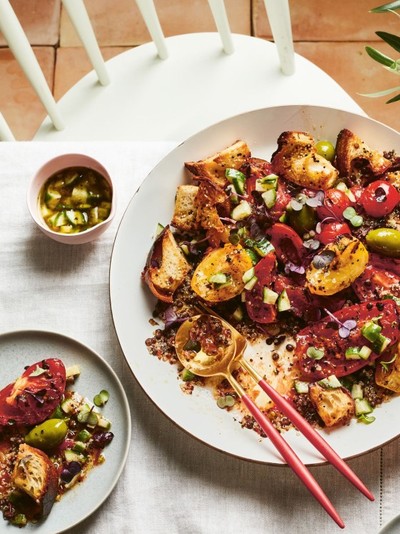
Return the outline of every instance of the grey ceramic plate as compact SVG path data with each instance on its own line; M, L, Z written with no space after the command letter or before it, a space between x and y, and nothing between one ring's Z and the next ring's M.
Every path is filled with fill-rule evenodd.
M400 515L399 515L395 517L388 523L379 531L379 534L400 534Z
M60 501L56 503L47 519L37 524L30 524L24 528L24 532L34 532L40 534L51 534L62 532L78 524L90 515L102 504L112 491L118 480L126 461L130 444L131 424L129 405L124 391L117 376L108 364L96 353L86 346L68 337L53 332L30 330L26 331L17 331L0 335L1 388L15 380L23 371L25 366L32 364L44 358L56 357L61 359L65 365L79 364L81 372L72 389L91 399L102 389L108 390L111 398L101 412L112 421L112 430L114 438L111 444L104 449L105 462L91 471L85 481L66 493ZM8 524L0 517L0 532L19 532L17 528Z

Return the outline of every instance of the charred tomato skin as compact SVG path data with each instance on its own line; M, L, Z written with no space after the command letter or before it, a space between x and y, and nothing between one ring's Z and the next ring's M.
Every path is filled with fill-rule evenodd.
M284 265L289 261L296 265L301 265L305 250L302 239L293 228L283 223L278 222L274 224L268 232L269 232L271 242L275 249L277 257Z
M325 196L323 201L322 206L318 206L317 211L318 216L321 221L329 217L333 217L335 219L339 221L344 221L343 213L345 209L351 206L351 201L348 196L344 192L337 189L332 188L325 191Z
M334 241L337 236L345 234L351 234L351 230L347 223L338 221L328 222L321 225L322 226L321 231L318 235L318 239L322 244L326 245Z

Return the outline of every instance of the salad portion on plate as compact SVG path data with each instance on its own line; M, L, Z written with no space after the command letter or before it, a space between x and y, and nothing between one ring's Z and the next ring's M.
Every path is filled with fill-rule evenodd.
M90 470L105 461L104 450L113 440L112 423L102 415L100 408L108 402L109 394L106 390L101 390L92 401L73 390L74 380L80 376L79 366L75 365L66 369L61 359L47 358L26 367L21 376L0 391L0 428L1 432L0 447L1 461L0 508L4 519L15 526L21 527L44 520L50 513L55 502L77 484L83 482Z
M13 532L17 527L46 534L65 531L85 519L106 499L114 487L124 467L130 443L130 423L129 406L123 389L116 375L105 361L89 348L70 338L55 333L34 331L18 331L0 335L0 357L3 370L0 394L0 510L3 517L1 531Z
M199 378L180 367L175 352L175 334L181 322L205 309L223 317L246 337L251 347L245 355L278 391L290 398L301 414L317 427L344 427L354 420L371 425L375 419L375 408L400 393L400 359L398 355L400 334L400 158L389 145L384 152L371 147L354 131L342 127L334 143L300 130L283 131L276 139L276 147L269 159L254 153L245 139L236 140L230 146L203 159L183 162L190 178L188 183L180 183L175 191L175 205L169 221L162 221L141 276L157 300L153 316L159 326L146 341L149 352L161 359L176 363L183 390L190 393L198 386L210 387L218 407L230 410L240 410L239 399L227 382ZM237 379L281 431L291 426L258 387L253 387L247 373L239 368L235 371ZM186 350L193 351L193 358L212 358L214 348L204 332L201 339L192 339ZM241 425L262 432L251 416L243 412ZM211 341L218 333L208 332Z

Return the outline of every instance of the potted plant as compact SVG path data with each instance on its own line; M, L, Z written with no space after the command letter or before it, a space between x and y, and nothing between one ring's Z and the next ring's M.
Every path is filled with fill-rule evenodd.
M400 59L394 59L382 53L375 48L370 46L366 46L365 49L369 56L374 60L381 64L386 69L395 74L400 75ZM400 37L390 33L382 31L377 31L376 35L381 39L392 47L395 51L400 52ZM372 13L379 13L390 12L400 17L400 14L395 12L400 9L400 0L396 0L377 7L371 10ZM400 91L400 84L399 86L373 93L366 94L362 96L375 97L379 97L386 96L392 93ZM400 100L400 92L397 95L389 99L386 103L392 103Z

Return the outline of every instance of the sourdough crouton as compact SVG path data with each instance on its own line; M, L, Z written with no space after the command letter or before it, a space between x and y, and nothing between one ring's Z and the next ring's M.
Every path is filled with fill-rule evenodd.
M200 182L198 194L195 201L197 209L197 219L198 225L206 231L206 236L211 247L218 247L221 243L226 243L229 239L229 230L221 221L218 209L221 211L226 211L225 215L229 215L229 200L225 192L218 187L208 181Z
M319 415L327 427L331 427L339 424L344 425L350 422L355 413L355 403L350 393L343 388L326 389L317 383L309 385L309 392L310 398L316 409Z
M184 232L196 230L198 228L197 217L196 197L198 193L199 187L194 185L180 185L177 189L175 201L174 213L171 222L174 227Z
M332 187L336 183L338 176L338 172L329 161L317 153L313 137L307 133L295 131L282 132L278 139L278 148L274 153L271 160L273 171L287 180L301 186L313 189L322 190L326 190Z
M165 302L172 302L174 293L178 287L182 284L187 274L190 270L190 266L187 261L181 249L178 245L169 227L167 225L156 240L150 252L143 276L145 281L154 295L161 300Z
M54 503L58 490L58 475L55 467L46 454L40 450L23 443L19 448L12 476L12 482L15 488L31 497L37 506L37 518L46 517L49 513Z
M379 362L376 367L375 375L375 379L376 383L380 386L396 393L400 393L400 348L398 347L397 351L397 355L394 361L390 361L393 359L388 357L382 358L383 365ZM385 364L385 361L390 363Z
M390 160L386 159L381 153L375 150L371 150L367 144L359 137L346 128L339 132L337 139L336 148L335 164L341 175L347 176L351 176L355 170L356 164L361 163L367 164L374 175L379 175L383 173L389 168L391 164Z
M238 169L246 162L247 158L252 155L248 146L244 141L239 140L225 149L203 160L195 162L186 162L185 167L193 174L196 179L207 179L218 186L223 188L229 183L225 175L225 170L229 168Z

